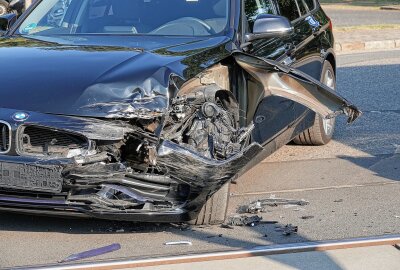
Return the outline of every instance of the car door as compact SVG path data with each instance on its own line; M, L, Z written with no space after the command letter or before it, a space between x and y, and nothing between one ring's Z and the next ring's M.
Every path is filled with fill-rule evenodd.
M266 144L279 134L288 128L288 127L294 120L294 111L295 102L284 97L275 96L261 97L257 83L252 76L246 76L247 102L247 125L249 121L253 121L255 125L253 133L253 140L262 144ZM251 55L268 59L278 59L284 55L291 47L291 38L269 38L267 39L262 39L252 42L251 46L244 48L245 52ZM244 0L243 3L242 25L243 33L248 32L252 32L254 22L259 15L264 14L278 14L278 10L276 4L273 0Z
M287 17L292 23L294 29L293 34L283 37L263 39L253 42L247 52L257 57L275 60L289 66L294 67L319 80L322 65L319 51L320 45L314 34L318 29L319 25L317 21L313 19L310 13L310 9L306 2L315 4L313 0L280 0L245 0L244 7L245 17L248 23L243 26L244 31L252 31L252 27L255 19L258 15L267 13L272 14L276 14ZM256 125L255 140L261 143L265 143L281 132L306 113L308 112L308 108L301 104L290 99L276 96L272 96L264 99L260 104L254 119ZM314 4L311 8L315 8Z
M331 89L320 82L319 75L322 65L321 57L316 53L320 43L314 37L318 23L311 21L308 8L302 11L296 0L244 0L244 7L242 17L242 33L252 33L252 23L259 14L272 13L279 11L293 21L294 31L290 36L262 39L258 39L241 45L243 51L236 51L233 55L236 61L247 73L246 79L245 108L241 102L241 110L247 109L247 125L253 120L254 126L252 140L264 145L276 138L295 123L302 115L306 115L310 109L326 119L331 119L340 114L347 114L349 124L359 117L362 113L356 107ZM279 5L284 2L287 6ZM243 100L241 96L238 100Z
M297 69L309 75L318 80L320 80L321 72L322 68L321 47L319 40L315 34L320 30L320 23L314 18L311 12L316 8L315 0L276 0L279 14L286 17L291 21L294 28L294 34L290 37L292 46L291 50L276 60ZM296 102L293 107L294 117L296 120L309 110L304 106Z

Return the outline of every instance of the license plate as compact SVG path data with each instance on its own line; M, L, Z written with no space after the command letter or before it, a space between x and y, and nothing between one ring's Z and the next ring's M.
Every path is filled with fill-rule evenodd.
M36 191L56 193L61 193L63 180L61 176L61 172L62 168L59 166L49 166L31 165L14 163L10 163L0 162L0 187L7 188L22 190Z

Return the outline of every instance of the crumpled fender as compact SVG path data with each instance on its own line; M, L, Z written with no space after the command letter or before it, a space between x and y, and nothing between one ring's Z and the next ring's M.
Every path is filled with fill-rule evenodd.
M319 114L326 119L330 119L344 113L348 118L347 123L353 123L362 113L358 108L332 89L305 73L299 70L282 64L273 60L257 57L241 52L234 52L233 56L239 65L264 86L265 96L271 95L283 97L299 103Z

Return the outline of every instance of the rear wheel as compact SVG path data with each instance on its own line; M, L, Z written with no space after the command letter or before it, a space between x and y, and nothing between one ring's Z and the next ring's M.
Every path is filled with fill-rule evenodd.
M336 118L328 119L324 119L318 114L316 114L313 126L297 136L293 141L297 144L302 145L324 145L328 144L331 140L333 136L335 128ZM326 85L335 90L336 88L336 80L334 70L330 62L329 61L325 61L322 72L321 81Z
M224 222L226 215L229 201L230 181L219 190L210 197L202 208L198 215L197 219L190 221L189 224L196 225L207 225L212 224L210 225L220 224Z
M7 2L3 0L0 0L0 16L5 15L7 12L8 14L8 6L9 6Z

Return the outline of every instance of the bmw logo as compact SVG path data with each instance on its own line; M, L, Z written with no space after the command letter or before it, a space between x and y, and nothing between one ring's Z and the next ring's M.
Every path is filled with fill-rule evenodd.
M28 119L29 118L29 114L24 112L17 112L13 114L12 118L16 121L24 121Z

